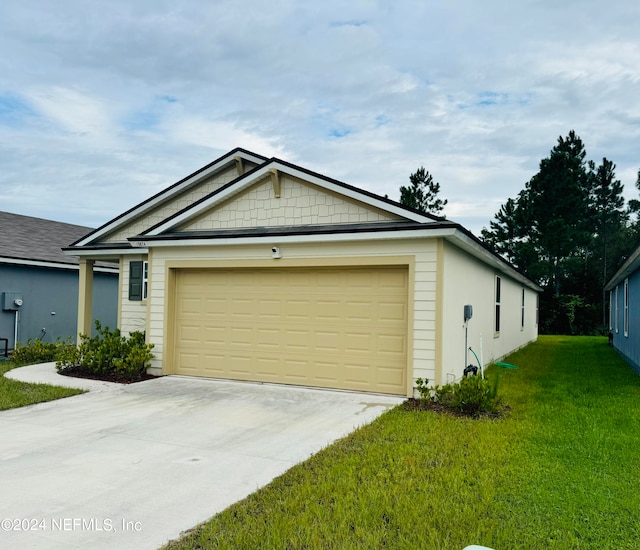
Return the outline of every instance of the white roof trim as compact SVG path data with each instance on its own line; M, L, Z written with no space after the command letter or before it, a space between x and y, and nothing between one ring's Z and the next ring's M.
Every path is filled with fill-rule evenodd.
M79 271L79 265L44 261L31 260L0 257L0 263L33 267L59 269L72 270ZM119 271L119 267L112 267L94 266L94 271L117 274Z
M76 246L84 246L97 240L101 237L128 223L128 222L151 209L187 188L211 176L234 162L236 157L240 157L251 162L258 164L262 164L266 160L243 151L236 151L233 155L227 156L218 162L214 163L207 169L197 173L187 179L167 192L161 192L151 199L143 202L121 217L116 218L77 243Z
M623 280L640 268L640 247L638 247L624 263L621 267L605 286L603 290L607 291L611 290Z
M141 246L134 246L134 248L126 247L128 248L117 248L102 250L104 249L85 249L79 248L77 249L63 250L63 253L68 256L76 256L100 258L117 257L121 255L141 255L148 254L148 249Z
M339 242L377 240L389 240L431 238L444 238L449 242L473 256L485 264L503 273L533 290L540 292L541 288L483 247L463 232L455 228L426 228L414 230L377 231L350 233L337 233L281 236L273 235L219 238L183 239L161 239L150 241L137 241L145 246L160 247L193 246L218 246L263 244L269 247L269 253L271 247L289 243Z
M227 200L231 197L253 185L259 181L271 175L271 170L275 169L290 176L306 181L335 193L413 221L425 223L434 223L433 219L427 216L407 210L403 208L341 185L332 182L325 179L281 163L277 161L271 161L266 163L259 169L234 184L185 210L180 214L155 227L155 228L147 234L155 236L181 225L205 211Z

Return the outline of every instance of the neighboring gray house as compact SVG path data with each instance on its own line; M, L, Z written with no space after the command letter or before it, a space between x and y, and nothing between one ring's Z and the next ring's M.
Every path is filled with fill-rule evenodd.
M90 228L4 212L0 212L0 356L4 353L6 343L9 350L14 349L16 340L24 344L28 339L40 339L46 342L54 342L58 339L76 338L78 301L79 268L77 259L63 254L60 249L89 232ZM105 325L115 328L117 323L118 269L106 263L97 264L93 290L94 308L94 318L99 320Z
M604 289L609 292L610 302L609 328L612 339L613 346L638 373L640 373L640 246L632 254L607 284Z

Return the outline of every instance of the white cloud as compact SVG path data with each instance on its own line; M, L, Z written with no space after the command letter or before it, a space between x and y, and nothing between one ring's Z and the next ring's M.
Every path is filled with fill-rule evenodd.
M619 177L631 193L640 162L640 47L637 39L640 3L624 0L602 7L601 2L510 2L462 0L454 3L355 1L313 3L265 0L175 3L164 0L113 1L105 4L66 0L26 0L6 6L0 24L0 58L0 208L65 221L98 225L238 145L301 164L321 173L393 198L415 168L424 165L442 185L442 196L449 199L447 216L480 227L487 224L502 202L519 192L560 137L575 128L595 162L606 156L617 164Z

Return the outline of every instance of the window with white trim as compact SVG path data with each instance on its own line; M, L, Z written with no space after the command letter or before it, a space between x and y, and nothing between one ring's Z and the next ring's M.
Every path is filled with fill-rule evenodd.
M144 261L143 264L142 287L142 299L143 301L147 299L148 289L148 261Z
M521 329L523 329L525 324L525 290L523 287L521 290Z
M610 291L609 296L609 331L612 332L613 330L613 317L614 299L614 295L613 291Z
M624 336L628 338L629 326L629 292L628 277L624 282L624 307L623 318Z
M499 333L500 331L501 302L501 280L500 276L496 276L495 283L495 333Z
M618 295L619 285L617 285L615 291L615 332L618 333L619 331L619 302Z

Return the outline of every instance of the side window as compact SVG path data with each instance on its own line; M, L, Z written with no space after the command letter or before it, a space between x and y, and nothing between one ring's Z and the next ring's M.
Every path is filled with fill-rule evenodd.
M501 303L501 278L498 276L496 276L495 283L495 332L498 333L500 332L500 325Z
M619 301L618 292L619 286L616 286L615 291L615 332L618 333L619 331Z
M623 318L624 336L628 338L629 328L629 292L628 277L624 282L624 307Z
M147 299L148 287L148 261L144 261L143 264L142 288L142 300L146 300Z
M610 291L609 296L609 331L612 332L613 330L613 314L614 300L614 296L613 291Z
M521 290L521 328L524 328L525 324L525 290L523 287Z

